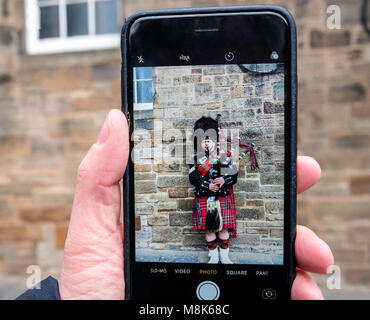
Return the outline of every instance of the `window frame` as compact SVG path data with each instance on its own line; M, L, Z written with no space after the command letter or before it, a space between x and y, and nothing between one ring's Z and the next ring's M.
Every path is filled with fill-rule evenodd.
M153 101L149 103L137 103L137 84L138 82L151 81L152 87L152 98L153 96L154 89L153 86L153 67L152 70L152 77L150 78L137 79L136 76L136 69L141 67L135 67L133 71L134 94L133 100L134 104L134 110L140 111L147 110L153 110L154 108L154 101Z
M115 49L120 47L120 33L118 32L114 34L94 34L95 30L95 0L80 1L88 3L88 19L89 33L88 35L67 37L67 29L66 0L59 0L59 28L60 36L57 38L51 38L39 39L40 20L40 12L38 2L38 0L25 0L26 41L26 50L28 54L32 55L49 54L53 54L69 52L75 52L110 49ZM117 16L119 22L123 18L121 1L117 1L118 5Z

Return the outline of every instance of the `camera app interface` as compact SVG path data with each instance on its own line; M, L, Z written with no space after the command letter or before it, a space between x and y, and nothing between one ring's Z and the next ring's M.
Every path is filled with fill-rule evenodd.
M133 68L133 130L134 149L131 156L134 165L135 211L135 262L192 263L259 265L283 265L284 227L284 63L259 64L235 64L140 67Z

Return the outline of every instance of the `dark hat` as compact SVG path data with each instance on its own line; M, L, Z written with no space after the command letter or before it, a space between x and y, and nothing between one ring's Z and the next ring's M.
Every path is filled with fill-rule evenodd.
M204 117L203 115L203 117L197 120L194 125L194 131L201 129L205 132L210 129L214 129L217 133L218 129L218 125L217 121L209 117Z

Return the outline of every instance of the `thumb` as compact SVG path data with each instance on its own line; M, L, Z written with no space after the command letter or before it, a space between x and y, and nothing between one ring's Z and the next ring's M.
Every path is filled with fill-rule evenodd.
M127 122L121 110L111 110L104 123L100 133L98 142L92 146L80 165L78 170L76 190L64 253L62 272L59 282L61 299L124 299L123 250L123 228L120 220L121 198L119 183L125 171L129 153L129 136Z

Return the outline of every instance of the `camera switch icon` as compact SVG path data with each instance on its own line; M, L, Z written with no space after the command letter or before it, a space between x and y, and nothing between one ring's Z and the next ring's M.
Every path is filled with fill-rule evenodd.
M272 289L263 289L262 292L262 298L264 299L275 300L276 298L276 291Z

